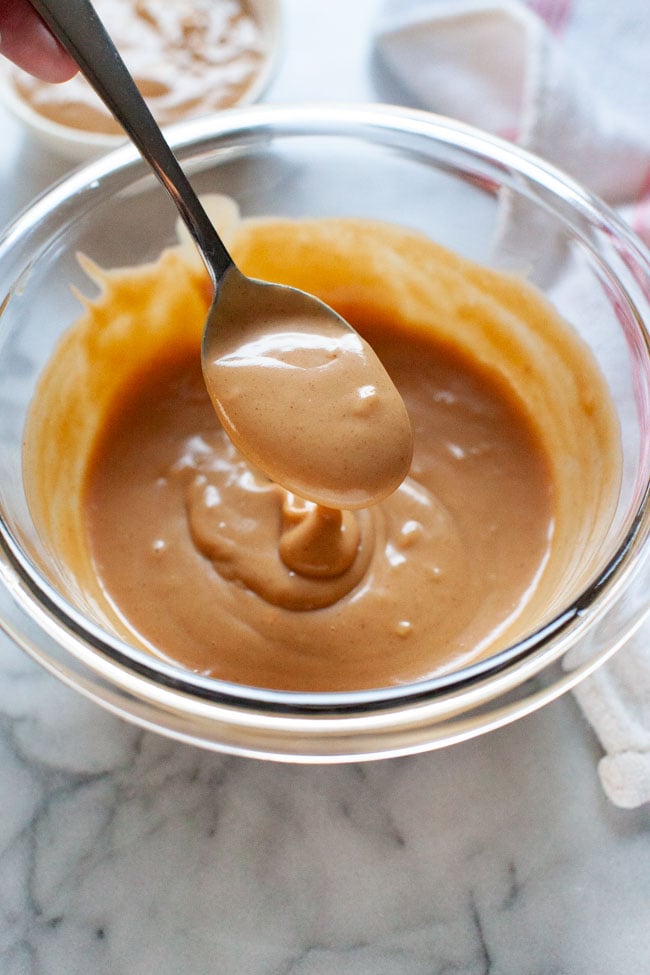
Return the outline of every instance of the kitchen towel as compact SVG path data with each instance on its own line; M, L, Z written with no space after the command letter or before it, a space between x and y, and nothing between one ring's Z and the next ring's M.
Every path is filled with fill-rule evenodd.
M645 0L525 0L383 0L374 39L377 52L402 87L409 104L450 116L511 140L564 170L620 211L640 237L650 244L650 115L646 109L650 86L650 7ZM598 765L604 792L618 807L633 808L650 801L650 622L646 622L623 649L577 687L574 694L606 753ZM646 574L643 600L649 598L650 582Z

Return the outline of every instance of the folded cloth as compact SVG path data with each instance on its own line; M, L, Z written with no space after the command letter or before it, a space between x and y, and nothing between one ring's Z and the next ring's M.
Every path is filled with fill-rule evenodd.
M419 106L454 117L514 141L565 170L613 205L634 204L650 187L650 122L642 98L635 118L634 93L650 90L650 61L647 57L650 10L644 0L630 0L618 5L620 23L617 31L610 0L530 0L529 6L514 0L384 0L375 42L386 63ZM615 73L602 67L613 61L632 68ZM594 65L594 47L600 52L603 64ZM606 40L602 35L603 19L610 27ZM545 13L556 32L534 10ZM561 9L563 29L561 38L557 35Z
M607 663L575 688L574 694L596 733L606 753L599 763L599 774L605 792L616 805L627 808L634 808L650 800L650 627L646 625Z
M647 94L650 90L650 60L648 53L650 10L646 0L629 0L615 4L607 0L399 0L383 0L374 40L377 52L407 94L411 104L450 116L511 140L560 167L618 209L645 241L650 244L650 117L647 112ZM618 806L631 808L650 801L650 626L647 621L628 644L573 691L604 750L598 771L606 794ZM650 580L645 576L645 593L650 592Z

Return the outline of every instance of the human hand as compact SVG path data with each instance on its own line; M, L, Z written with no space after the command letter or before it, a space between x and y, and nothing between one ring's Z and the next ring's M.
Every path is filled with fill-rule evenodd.
M53 36L28 0L0 0L0 53L28 72L45 81L54 82L66 81L76 73L78 67Z

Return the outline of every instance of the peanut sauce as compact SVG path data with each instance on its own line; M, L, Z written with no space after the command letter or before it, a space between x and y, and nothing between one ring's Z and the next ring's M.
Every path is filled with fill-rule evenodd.
M241 270L257 278L282 281L316 294L338 310L374 348L406 403L415 442L410 474L394 492L373 506L343 512L320 507L282 488L244 459L221 428L202 380L198 348L211 294L203 270L175 247L151 265L107 272L84 262L101 289L60 345L43 376L29 419L25 452L25 482L36 523L70 573L70 592L92 617L133 644L192 670L242 684L290 690L333 691L389 686L453 670L519 639L551 617L591 576L602 531L616 505L620 464L618 431L604 381L588 349L539 292L522 280L468 262L412 231L367 220L245 220L235 227L229 245Z

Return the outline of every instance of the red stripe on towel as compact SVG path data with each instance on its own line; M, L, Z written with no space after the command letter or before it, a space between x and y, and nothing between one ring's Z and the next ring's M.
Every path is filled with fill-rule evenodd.
M650 245L650 167L646 173L639 196L638 202L635 204L630 222L637 235L643 239L646 244Z
M529 0L528 4L530 9L545 22L549 29L553 34L558 35L562 33L568 21L571 8L571 0Z

